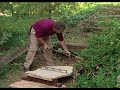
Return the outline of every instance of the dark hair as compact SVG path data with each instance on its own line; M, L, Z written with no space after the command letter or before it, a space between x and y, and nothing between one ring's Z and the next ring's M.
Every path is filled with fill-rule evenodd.
M54 28L59 29L66 29L66 25L65 25L64 21L59 21L55 22L55 24L53 26Z

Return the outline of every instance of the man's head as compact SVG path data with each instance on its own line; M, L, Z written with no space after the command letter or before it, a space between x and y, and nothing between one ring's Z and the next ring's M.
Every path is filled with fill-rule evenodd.
M57 33L61 33L65 30L63 29L66 29L66 26L64 22L65 21L59 21L55 22L55 24L53 26L53 30Z

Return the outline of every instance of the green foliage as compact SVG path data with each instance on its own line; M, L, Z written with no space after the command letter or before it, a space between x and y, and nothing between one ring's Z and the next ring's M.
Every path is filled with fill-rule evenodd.
M7 42L7 41L11 36L12 38L12 34L10 33L3 32L3 34L0 38L0 45L1 45Z
M93 7L92 8L92 4L88 3L90 4L86 3L85 5L87 6L81 8L78 13L77 11L75 15L67 16L66 15L65 21L69 27L74 27L79 21L87 18L96 11L98 10L98 7L97 6Z
M0 43L0 49L1 55L3 55L2 52L8 52L8 50L10 50L20 46L26 44L27 41L29 36L28 37L28 33L30 28L31 23L35 21L34 19L25 19L27 20L22 19L15 21L14 20L12 17L2 17L4 18L0 18L0 19L2 22L0 28L0 40L1 38Z
M119 34L120 28L119 29L120 23L120 21L116 19L113 19L109 25L110 29L107 29L100 32L100 34L94 35L89 38L89 47L82 51L80 54L85 60L81 62L77 62L76 65L77 70L78 70L82 67L84 67L85 71L84 74L89 76L89 78L92 78L91 83L94 83L94 85L90 85L90 87L103 87L111 88L115 87L116 83L116 78L119 73L120 75L120 71L118 71L118 65L120 62L118 60L120 56L120 48L119 50L120 44L120 36L119 38L120 32ZM76 82L79 88L79 84L80 86L81 87L85 87L89 85L86 85L82 82L78 80ZM79 75L78 75L79 78L83 76ZM85 82L87 83L90 82L86 80ZM81 86L82 85L84 86Z
M13 62L7 65L6 65L0 69L0 88L8 88L11 83L15 82L20 80L22 78L20 76L24 75L22 73L22 71L24 59L26 55L24 54L21 56Z
M78 88L114 88L116 85L116 75L114 74L110 75L112 76L107 76L107 79L106 77L104 68L100 68L97 74L97 76L96 74L93 78L93 76L88 74L78 75L77 79L76 77L76 82L78 83L69 84L68 87L73 88L73 87Z
M61 3L63 4L59 5L59 9L56 9L54 12L56 13L52 15L52 18L58 20L62 20L60 19L64 20L69 27L74 27L77 23L77 22L86 18L90 15L94 13L97 9L97 7L92 7L98 5L95 3L79 3L75 2L77 3Z

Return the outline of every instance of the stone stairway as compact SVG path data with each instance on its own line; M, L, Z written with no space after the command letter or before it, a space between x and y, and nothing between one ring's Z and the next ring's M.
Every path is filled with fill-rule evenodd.
M72 76L73 72L73 67L71 66L46 66L44 67L43 67L33 71L29 71L25 72L25 76L23 77L21 81L18 81L9 85L10 88L65 88L66 86L61 83L58 82L58 78L59 79L63 77L65 77Z

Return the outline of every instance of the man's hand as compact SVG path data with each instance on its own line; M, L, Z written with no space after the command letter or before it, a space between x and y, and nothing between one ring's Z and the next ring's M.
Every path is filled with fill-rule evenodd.
M67 56L70 56L70 54L69 50L68 50L66 45L64 41L65 40L61 41L60 42L61 46L63 47L64 51Z
M45 44L43 47L43 48L47 50L47 49L51 49L50 48L49 46Z
M72 54L68 51L64 51L67 56L70 56Z

